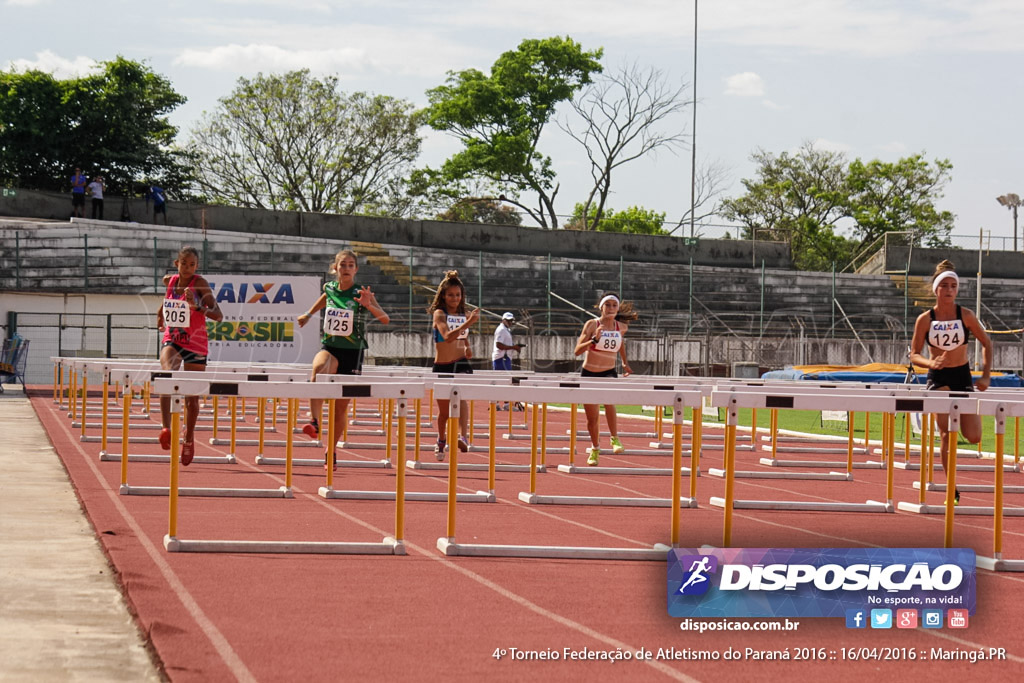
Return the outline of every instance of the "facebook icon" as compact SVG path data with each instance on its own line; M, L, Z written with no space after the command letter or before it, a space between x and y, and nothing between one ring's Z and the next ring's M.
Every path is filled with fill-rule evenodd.
M863 609L846 609L846 627L858 629L866 628L867 622L866 611Z

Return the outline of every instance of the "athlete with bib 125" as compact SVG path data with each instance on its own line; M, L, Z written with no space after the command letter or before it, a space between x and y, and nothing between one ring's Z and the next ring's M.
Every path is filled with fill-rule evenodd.
M390 319L387 313L381 308L369 286L358 285L355 280L358 270L357 254L351 250L345 249L337 253L329 270L338 279L324 283L322 293L308 312L298 316L297 321L302 328L319 310L324 310L323 332L321 340L322 347L314 357L310 381L315 381L318 374L331 374L352 375L360 374L365 351L368 347L365 331L365 315L368 310L379 323L388 324ZM346 428L349 399L334 399L334 425L335 443L325 444L325 468L336 464L336 445ZM318 439L321 433L319 421L323 408L323 399L310 399L310 422L303 427L303 432L311 438Z
M916 365L929 368L927 376L927 388L936 390L960 392L972 392L974 386L968 360L968 343L970 334L974 334L983 347L983 372L976 384L978 391L986 391L990 382L992 343L973 311L955 304L960 282L952 262L944 259L936 268L932 278L932 289L936 296L936 305L916 319L910 359ZM960 419L960 432L970 443L977 444L981 438L981 421L978 415L962 415ZM943 470L947 472L948 442L948 414L937 414L936 419L941 438L940 452ZM929 354L927 358L921 354L927 341ZM954 501L959 504L960 492L954 490Z
M621 302L615 294L607 294L601 298L597 306L601 317L588 320L585 324L574 350L576 356L584 354L581 377L617 377L616 367L616 357L621 357L623 376L632 374L625 354L624 337L629 323L637 319L638 315L629 301ZM583 404L592 446L588 453L588 465L594 466L599 464L599 406L595 404ZM605 412L613 453L622 453L624 448L618 437L616 407L606 403Z

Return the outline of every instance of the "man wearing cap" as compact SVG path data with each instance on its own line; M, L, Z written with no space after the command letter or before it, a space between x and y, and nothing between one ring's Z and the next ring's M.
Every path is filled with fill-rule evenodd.
M511 371L512 367L510 352L515 351L517 352L526 345L514 343L510 329L515 320L513 313L504 312L501 323L497 325L494 334L494 343L492 353L493 370L500 370Z

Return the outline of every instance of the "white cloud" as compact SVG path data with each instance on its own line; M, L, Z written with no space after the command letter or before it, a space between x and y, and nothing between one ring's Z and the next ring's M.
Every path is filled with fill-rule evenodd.
M725 78L726 86L725 94L743 97L759 97L764 95L764 86L763 79L757 74L753 72L742 72Z
M20 71L37 70L53 74L56 78L63 79L85 75L97 68L97 62L91 58L80 56L70 59L62 57L49 50L36 53L35 60L23 59L12 60L10 64L14 71Z
M47 0L6 0L6 5L11 6L31 7L32 6L41 5L49 1Z
M359 70L367 66L367 58L363 50L355 48L301 49L285 49L275 45L259 44L238 45L231 44L207 49L186 49L174 60L173 64L233 72L278 71L307 68L314 72L326 72Z
M766 98L765 100L762 100L762 104L765 108L770 109L776 111L781 111L787 109L786 107Z

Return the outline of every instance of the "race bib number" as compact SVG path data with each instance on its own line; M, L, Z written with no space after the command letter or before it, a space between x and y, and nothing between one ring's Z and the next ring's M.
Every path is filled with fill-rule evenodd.
M456 315L448 315L446 320L449 330L452 330L466 323L466 316ZM469 328L467 327L458 335L457 339L464 339L468 338Z
M351 309L333 308L326 308L325 313L323 328L325 334L332 336L341 336L346 337L351 336L354 330L354 313Z
M963 345L965 338L965 332L961 320L936 321L932 322L928 337L931 346L944 350L951 350Z
M163 300L163 313L164 325L169 328L178 328L183 329L189 327L190 313L190 307L184 300L168 299Z
M620 331L616 330L602 330L601 335L598 340L595 348L600 351L612 353L617 353L622 344L622 336Z

